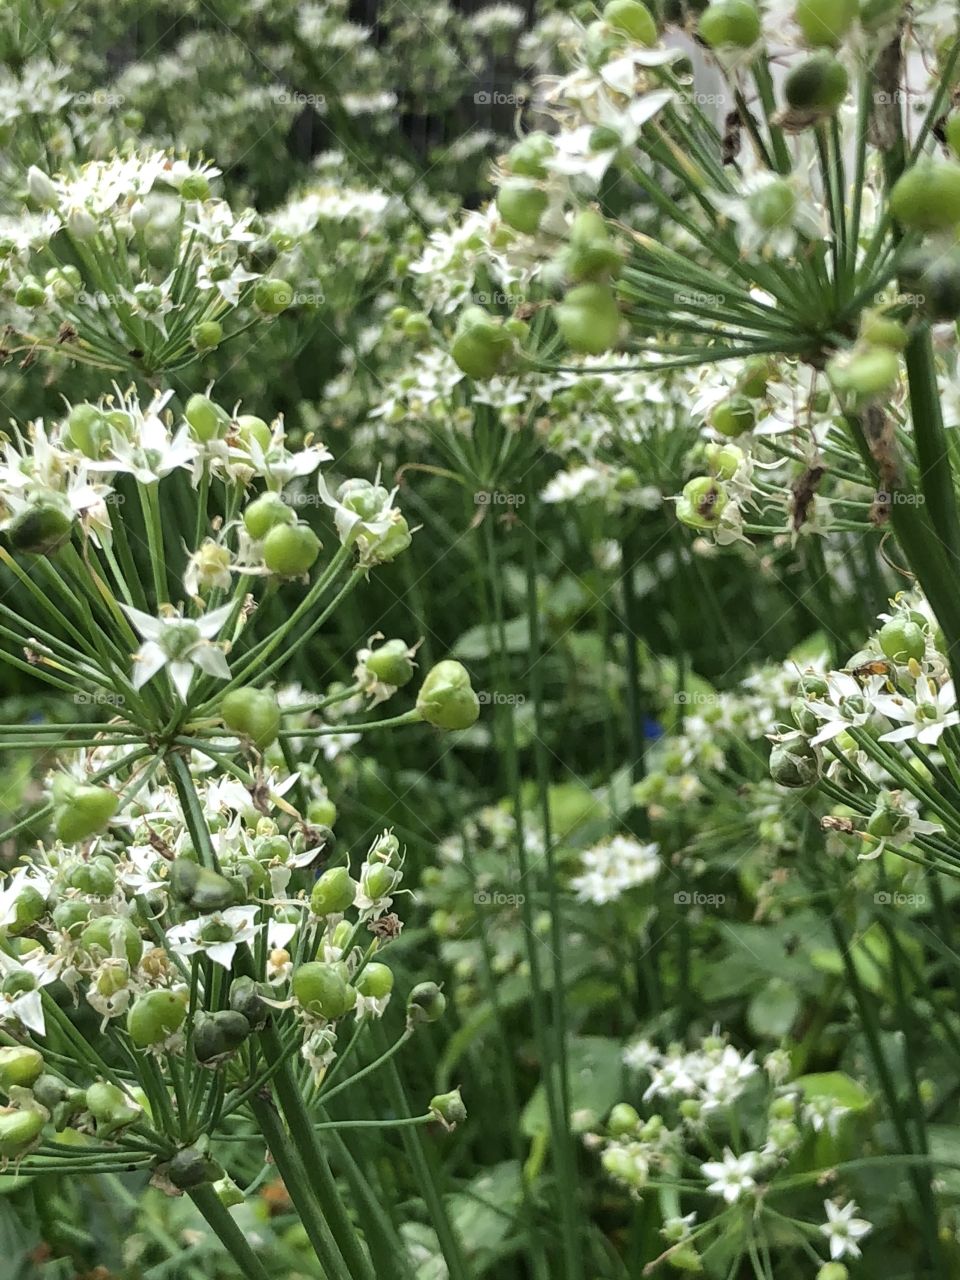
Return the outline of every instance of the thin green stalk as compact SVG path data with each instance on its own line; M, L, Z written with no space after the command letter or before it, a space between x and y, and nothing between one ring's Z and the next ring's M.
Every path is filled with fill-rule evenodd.
M252 1249L245 1234L241 1231L210 1185L203 1185L188 1191L189 1196L200 1213L217 1236L246 1280L270 1280L266 1270Z

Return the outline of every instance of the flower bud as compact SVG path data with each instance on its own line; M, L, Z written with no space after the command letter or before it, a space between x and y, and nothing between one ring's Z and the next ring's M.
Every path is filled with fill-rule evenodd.
M640 1117L635 1108L628 1103L618 1103L613 1107L608 1118L607 1128L611 1135L618 1137L636 1133L640 1126Z
M40 1111L33 1109L18 1110L12 1109L2 1109L0 1113L0 1156L5 1160L22 1156L36 1142L46 1121Z
M243 516L244 526L251 537L258 541L262 541L273 527L279 524L293 524L296 520L296 512L278 493L266 492L256 499L245 509Z
M167 1170L167 1176L173 1185L183 1190L194 1188L208 1182L213 1182L224 1176L224 1171L220 1165L207 1154L195 1147L181 1148L170 1161Z
M55 208L59 203L59 195L56 187L51 178L36 166L32 164L28 169L26 181L26 186L29 196L39 205L49 208Z
M467 1119L467 1113L459 1087L451 1091L434 1096L429 1103L429 1109L447 1130L451 1130Z
M427 675L419 691L416 706L424 720L436 727L449 730L466 729L476 722L479 715L479 699L471 687L469 674L459 662L448 659L436 664Z
M50 555L69 542L74 526L73 515L60 506L50 501L37 501L18 515L8 526L7 533L13 551L42 555Z
M439 986L431 980L417 984L410 992L407 1001L407 1020L409 1025L434 1022L444 1015L446 1000Z
M294 996L305 1011L315 1017L321 1017L329 1021L335 1021L353 1008L356 1002L356 990L349 985L340 971L332 965L318 961L312 961L301 966L294 972L291 987Z
M320 917L343 913L354 903L358 886L346 867L335 867L327 870L319 876L312 889L310 903L312 912Z
M223 698L220 707L220 713L225 725L235 732L249 739L256 748L262 753L276 740L281 726L281 714L279 704L274 693L265 689L255 689L246 687L230 691Z
M117 1086L107 1081L99 1081L87 1088L85 1099L87 1109L96 1121L97 1136L104 1137L133 1122L140 1116L142 1109L131 1101L126 1093Z
M76 239L83 240L89 240L96 236L98 229L96 220L88 209L78 208L71 211L67 219L67 229L70 235Z
M43 1072L44 1062L42 1055L36 1050L25 1046L0 1047L0 1088L8 1097L13 1087L30 1088Z
M141 1049L161 1045L180 1030L186 1018L186 1004L182 995L166 989L154 989L139 996L129 1010L127 1017L127 1031L134 1046Z
M849 1272L846 1266L839 1262L832 1261L824 1264L818 1271L816 1276L816 1280L848 1280L849 1276Z

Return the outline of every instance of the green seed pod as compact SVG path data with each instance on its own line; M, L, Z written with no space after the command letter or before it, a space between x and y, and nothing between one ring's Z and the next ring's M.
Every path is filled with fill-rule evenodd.
M194 1188L208 1182L213 1182L224 1176L224 1171L220 1165L208 1155L195 1147L181 1148L170 1161L167 1170L167 1176L172 1184L182 1190Z
M923 160L904 172L895 184L890 194L890 210L903 227L924 232L948 231L960 223L960 164L952 160Z
M266 1025L269 1018L269 1008L262 999L256 983L249 977L240 977L233 980L229 991L228 1002L230 1011L242 1015L252 1031L259 1031Z
M332 828L337 816L337 807L328 797L321 798L317 797L308 803L306 816L309 824L318 827Z
M277 524L267 532L263 542L263 557L266 567L272 572L284 577L298 577L308 572L318 558L321 548L321 542L309 526L302 523L288 525Z
M818 1271L816 1276L816 1280L849 1280L849 1272L847 1267L843 1263L832 1261L824 1264Z
M52 1126L56 1132L63 1130L86 1106L85 1091L71 1088L58 1078L50 1074L41 1074L32 1086L32 1090L35 1100L50 1113Z
M99 459L106 441L106 426L102 412L94 405L87 403L78 403L71 408L65 423L65 438L74 448L78 449L88 458Z
M132 970L138 966L143 950L143 941L139 932L129 919L116 916L99 916L90 921L83 929L80 938L81 946L87 950L96 961L118 955L125 958Z
M680 521L690 527L702 530L712 529L716 527L728 501L726 490L720 481L710 475L692 478L684 487L677 505L677 516Z
M275 316L286 310L292 303L294 299L294 292L292 287L287 281L276 278L263 278L256 283L254 290L254 302L258 309L270 316Z
M794 15L795 20L800 28L807 43L815 47L838 47L858 17L858 0L799 0Z
M849 86L849 78L843 64L827 51L821 51L810 56L789 73L784 86L787 103L793 111L814 117L834 114L846 97Z
M37 1050L23 1046L0 1047L0 1089L9 1096L12 1087L30 1088L41 1075L44 1065L43 1057Z
M199 352L214 350L219 346L223 339L224 333L222 325L213 319L197 323L191 330L191 342L194 348Z
M19 892L13 904L12 917L6 927L9 935L16 937L30 930L46 913L47 905L46 899L34 886L27 884Z
M305 1011L316 1017L321 1017L329 1021L335 1021L353 1008L356 1002L356 992L337 968L324 962L312 961L301 966L294 972L291 986L293 994Z
M7 1159L17 1158L25 1154L39 1137L45 1123L44 1118L38 1110L29 1109L23 1110L5 1109L0 1112L0 1157Z
M116 886L116 874L113 860L103 854L85 862L81 862L72 869L68 877L68 886L90 896L101 897L110 897Z
M766 394L769 381L776 371L774 362L767 356L750 356L744 362L743 370L737 384L738 393L751 399L762 399Z
M85 1101L87 1109L97 1122L96 1127L98 1136L105 1136L137 1120L142 1111L117 1085L104 1081L97 1081L86 1090Z
M733 395L714 406L709 416L710 425L721 434L729 438L735 438L752 429L756 422L756 415L753 405L747 397L740 395Z
M731 47L748 48L759 40L761 32L760 18L755 5L749 0L713 0L702 14L698 26L698 33L702 40L713 48Z
M366 997L381 1000L390 995L394 984L394 977L391 969L382 963L372 962L367 964L357 977L355 985L358 993Z
M192 435L201 442L208 442L216 438L225 436L229 428L230 422L229 416L223 409L207 396L200 394L194 394L188 399L184 414Z
M244 1203L245 1197L241 1189L227 1174L214 1181L213 1190L224 1207L229 1209Z
M79 784L69 787L63 795L55 801L54 816L54 826L57 837L65 843L80 843L104 831L119 808L119 798L109 788L85 784Z
M460 315L450 352L455 363L471 379L488 379L500 372L507 362L513 350L513 340L500 324L480 307L468 305Z
M809 787L818 779L820 770L815 749L802 738L798 737L774 744L771 752L769 766L772 779L780 786L795 788Z
M712 473L722 480L728 480L733 478L744 461L745 455L741 449L731 444L722 445L715 442L708 442L704 449L704 457Z
M498 192L496 200L497 208L503 221L512 228L525 234L535 234L548 204L547 194L528 179L518 177L509 179L503 183Z
M895 389L900 377L900 364L897 352L887 347L863 347L844 355L836 357L827 364L827 374L833 387L838 391L849 395L859 404L886 397Z
M429 1103L429 1109L448 1130L467 1119L467 1113L459 1088L446 1093L434 1096Z
M249 535L258 541L263 540L272 528L279 524L293 524L296 520L296 512L278 493L266 492L253 501L244 511L243 518L244 525Z
M638 1132L640 1125L640 1116L634 1107L626 1103L618 1103L613 1107L608 1118L607 1129L612 1135L617 1137Z
M92 913L92 908L89 903L72 900L59 902L51 913L54 925L74 939L78 938L83 930L90 920Z
M170 990L156 989L139 996L129 1010L127 1017L127 1031L136 1048L145 1048L160 1044L180 1030L186 1018L186 1006L182 996Z
M543 132L533 132L514 144L507 156L507 165L512 173L529 178L542 179L546 177L548 171L544 163L555 152L555 146L551 138Z
M554 318L562 337L571 350L583 354L601 355L611 349L618 340L621 323L621 316L614 293L609 285L598 282L588 282L576 286L568 291L561 302L554 307Z
M860 322L860 336L862 341L871 346L883 346L899 352L904 350L909 340L909 335L902 324L880 310L868 310L862 314Z
M884 655L892 661L903 664L913 659L919 661L923 658L926 648L924 631L915 622L897 618L886 622L877 635Z
M960 319L960 251L952 249L945 252L930 254L914 287L922 294L924 311L932 319L939 322Z
M177 857L172 864L170 875L170 890L175 899L206 913L224 910L237 904L240 898L240 891L237 885L222 875L182 857Z
M20 283L15 294L16 305L31 309L40 308L46 301L46 292L39 280L32 276L26 276Z
M407 1001L407 1019L410 1024L431 1023L442 1017L446 1006L446 1000L439 986L431 980L417 984L410 992Z
M244 445L249 448L251 443L255 442L265 454L270 447L272 442L272 434L271 429L267 422L258 416L250 414L244 414L237 417L236 422L237 434Z
M50 555L68 543L74 527L74 520L71 514L52 502L40 501L18 515L10 524L7 531L12 550L29 554Z
M354 902L358 886L346 867L334 867L320 874L313 887L310 899L311 910L318 918L345 912Z
M371 651L364 663L367 669L379 680L398 688L406 685L414 677L415 665L409 654L409 648L402 639L390 639Z
M436 664L428 673L419 691L416 707L425 720L436 727L449 730L463 730L475 723L479 715L479 699L471 687L469 674L459 662L447 659Z
M796 211L797 199L793 187L784 179L774 179L767 182L747 197L747 207L754 221L764 230L772 230L790 224Z
M210 197L211 189L208 179L203 174L191 174L182 181L179 188L179 193L182 199L190 201L205 201Z
M603 10L603 19L610 28L626 35L639 44L650 47L657 43L658 35L656 23L648 8L638 0L609 0Z
M225 725L230 729L248 738L261 753L276 741L281 725L281 714L279 704L274 693L264 689L240 688L228 692L221 702L220 713Z
M234 1010L223 1010L210 1014L204 1013L197 1018L193 1038L193 1051L198 1061L208 1064L220 1061L237 1050L248 1038L251 1032L251 1025L243 1014Z

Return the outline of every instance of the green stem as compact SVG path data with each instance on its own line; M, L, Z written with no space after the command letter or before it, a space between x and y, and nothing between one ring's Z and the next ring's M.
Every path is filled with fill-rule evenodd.
M194 1204L226 1249L246 1280L269 1280L268 1274L245 1237L210 1185L203 1185L187 1192Z

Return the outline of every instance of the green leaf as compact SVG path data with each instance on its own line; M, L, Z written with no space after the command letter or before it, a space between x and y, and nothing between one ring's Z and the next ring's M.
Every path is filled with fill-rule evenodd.
M757 1036L770 1038L778 1040L786 1036L798 1016L801 1006L801 998L795 987L781 978L773 978L752 997L747 1012L747 1019L752 1030Z
M828 1099L851 1111L863 1110L870 1105L870 1095L864 1088L844 1072L835 1072L813 1073L799 1077L793 1083L809 1099Z
M571 1113L589 1112L598 1119L605 1115L622 1095L622 1047L619 1042L601 1037L587 1036L569 1040L567 1054ZM549 1133L549 1123L545 1089L539 1084L524 1110L521 1120L521 1129L528 1138Z

